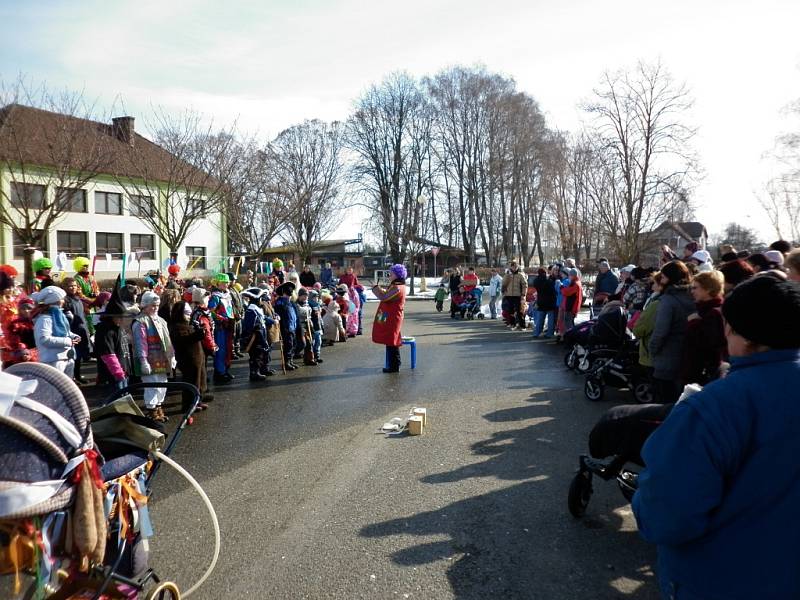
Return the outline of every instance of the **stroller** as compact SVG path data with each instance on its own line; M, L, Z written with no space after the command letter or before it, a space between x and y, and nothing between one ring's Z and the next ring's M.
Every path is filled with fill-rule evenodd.
M584 388L584 393L587 399L593 401L599 401L603 399L606 386L629 389L638 403L644 404L653 403L653 392L649 376L646 370L639 364L638 341L633 339L627 339L611 356L601 356L597 354L591 354L591 367L587 373Z
M463 317L469 320L475 319L476 315L478 319L483 319L484 315L481 311L481 306L482 290L477 287L467 293L464 300L458 304L458 308Z
M11 388L0 402L0 574L11 575L0 579L0 595L5 598L79 599L180 599L181 593L173 582L162 581L148 565L148 539L153 534L148 511L152 480L163 462L177 469L199 493L211 514L215 532L216 547L211 565L199 582L183 594L189 596L211 574L219 553L219 527L210 502L195 480L169 457L200 401L198 389L186 383L139 383L115 392L103 405L90 412L81 391L70 378L52 367L39 363L20 363L1 374L4 389ZM148 387L163 387L170 391L193 392L195 400L168 441L161 425L145 417L129 393Z
M577 325L568 331L563 338L571 345L564 357L564 362L567 367L573 369L582 374L586 374L604 360L613 357L616 353L632 336L627 330L627 316L620 304L616 307L609 307L596 318Z
M644 463L641 457L641 450L646 440L669 415L675 404L648 404L646 405L626 405L618 406L606 412L592 430L589 437L589 455L580 455L579 460L579 468L570 485L568 495L568 509L575 518L581 518L585 513L593 492L592 482L594 475L605 481L615 479L624 497L630 503L638 485L638 472L625 468L626 464L631 462L643 467Z

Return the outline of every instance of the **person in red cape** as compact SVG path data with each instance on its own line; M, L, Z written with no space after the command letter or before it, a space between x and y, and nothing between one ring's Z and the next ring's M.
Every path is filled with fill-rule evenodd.
M395 264L389 270L393 278L391 284L386 288L376 285L371 289L380 302L377 310L372 331L372 341L387 346L388 365L382 372L387 373L398 372L401 364L400 355L400 348L402 344L402 338L401 331L403 320L405 297L406 297L405 280L407 275L406 268L400 264Z

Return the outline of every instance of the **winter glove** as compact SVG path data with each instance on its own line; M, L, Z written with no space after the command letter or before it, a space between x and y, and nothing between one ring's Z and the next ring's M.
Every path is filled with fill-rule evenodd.
M152 368L148 361L145 359L141 359L140 361L140 365L141 375L150 375L153 373Z

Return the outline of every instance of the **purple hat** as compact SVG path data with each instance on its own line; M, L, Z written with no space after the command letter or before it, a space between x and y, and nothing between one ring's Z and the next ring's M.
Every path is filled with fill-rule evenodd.
M401 279L405 280L407 276L407 271L404 265L400 264L394 264L389 270L394 276L395 279Z

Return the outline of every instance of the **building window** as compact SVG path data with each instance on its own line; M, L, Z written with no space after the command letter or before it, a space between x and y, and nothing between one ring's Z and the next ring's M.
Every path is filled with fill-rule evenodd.
M13 258L21 261L24 257L24 249L27 245L18 234L17 230L12 232ZM31 232L34 237L34 246L45 254L48 252L48 238L45 231L40 229L31 230Z
M129 202L129 210L130 216L139 217L152 217L154 213L153 199L151 196L141 195L131 195Z
M99 192L95 191L95 212L99 214L122 215L122 197L120 193L104 192Z
M42 185L12 182L10 200L12 206L25 209L43 209L45 204L46 187Z
M96 255L113 254L124 254L123 233L97 232L96 235Z
M70 212L79 212L83 213L87 212L86 194L85 190L77 188L57 188L57 201L60 206L63 206L65 211Z
M143 257L145 259L155 259L154 249L155 251L155 236L150 234L130 234L130 247L132 252L141 252L145 253Z
M189 266L194 269L206 269L206 247L199 247L187 246L185 250L187 257Z
M88 255L87 233L78 231L57 231L57 251L75 255Z

